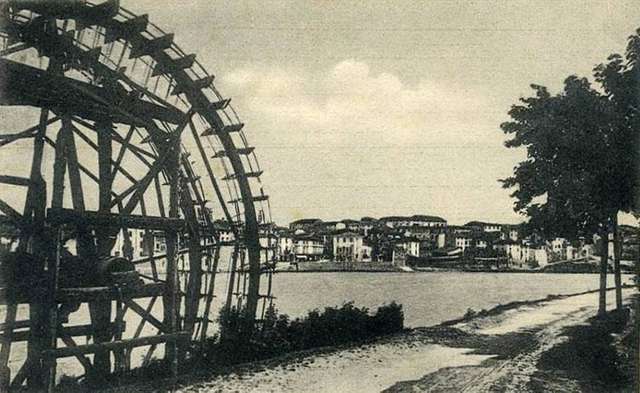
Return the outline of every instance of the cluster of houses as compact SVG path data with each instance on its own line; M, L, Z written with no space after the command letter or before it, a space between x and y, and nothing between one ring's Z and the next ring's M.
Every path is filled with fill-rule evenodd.
M501 258L512 267L531 268L562 260L591 259L595 250L593 239L584 239L571 242L563 238L541 239L535 236L523 237L521 225L514 225L472 221L461 226L449 225L442 217L427 215L393 216L379 218L365 217L359 220L323 221L319 219L302 219L291 222L289 227L276 227L277 257L279 261L313 261L324 260L357 262L376 261L395 261L399 255L417 262L492 259Z
M470 262L486 260L500 260L513 268L525 268L540 267L559 261L589 260L599 254L598 237L569 241L563 238L543 239L538 236L523 233L523 226L474 221L461 225L449 225L444 218L430 215L411 215L413 216L364 217L359 220L346 219L338 221L325 221L314 218L299 219L290 223L288 227L280 227L273 224L261 226L261 246L269 253L268 260L292 262L309 261L362 262L376 261L403 264L408 260L415 264L436 265L440 262ZM129 255L134 259L166 252L166 244L163 234L129 229L126 237L121 233L116 237L115 254ZM622 248L623 260L637 260L640 248L640 242L637 228L622 225L620 229L624 243ZM233 245L235 238L230 226L223 220L215 220L211 217L221 244ZM0 229L1 247L10 249L13 236L3 236ZM609 255L613 255L611 242Z

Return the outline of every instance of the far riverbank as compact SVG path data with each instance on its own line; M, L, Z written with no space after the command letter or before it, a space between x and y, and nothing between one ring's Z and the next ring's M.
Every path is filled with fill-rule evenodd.
M354 262L318 261L302 261L300 262L279 262L276 266L275 273L330 273L345 272L389 273L406 272L410 273L419 272L463 272L486 273L552 273L563 274L567 273L572 274L595 274L599 273L599 268L596 264L586 263L565 264L557 265L549 265L541 269L508 268L510 267L498 268L482 267L466 265L435 267L422 267L398 266L391 262ZM623 271L623 273L630 273L630 271Z

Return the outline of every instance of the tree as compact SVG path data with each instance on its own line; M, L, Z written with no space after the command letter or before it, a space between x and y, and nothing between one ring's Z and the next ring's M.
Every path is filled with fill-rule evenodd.
M587 79L571 76L565 80L563 92L552 96L544 86L531 85L535 93L533 97L521 99L522 104L513 106L509 112L512 120L501 125L503 131L513 137L504 144L509 148L526 147L527 159L514 168L514 175L502 181L505 188L516 188L510 196L515 197L514 210L530 217L528 226L547 237L558 236L572 239L597 233L607 240L614 210L606 194L618 184L612 176L615 172L615 146L611 142L612 127L616 124L614 111L610 100L593 89ZM601 255L601 267L599 313L605 312L606 304L606 276L608 249L606 240Z
M640 207L640 94L640 67L638 63L640 59L640 28L635 34L629 37L625 55L613 54L608 58L608 62L597 66L594 71L596 80L600 83L606 96L612 104L616 114L615 118L616 122L610 137L611 143L615 146L617 157L614 168L616 183L611 185L611 202L615 211L615 218L613 222L614 244L614 274L616 286L616 304L618 308L622 308L621 277L620 270L621 240L619 235L617 217L618 211L628 212L638 212Z

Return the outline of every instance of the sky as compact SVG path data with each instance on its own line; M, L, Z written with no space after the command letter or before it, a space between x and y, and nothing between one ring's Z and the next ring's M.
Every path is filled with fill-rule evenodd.
M425 214L440 215L456 225L472 220L517 223L524 219L514 212L509 190L502 189L498 179L508 177L526 152L504 148L505 136L499 127L518 98L531 95L530 83L541 84L557 91L568 75L590 76L592 68L614 52L623 52L627 37L640 27L640 8L635 1L614 0L458 1L298 1L123 0L121 4L135 13L148 13L152 22L175 34L175 41L188 53L194 53L209 72L216 75L216 87L229 98L245 123L245 130L265 172L262 179L271 202L273 219L280 225L307 216L326 220L370 216Z

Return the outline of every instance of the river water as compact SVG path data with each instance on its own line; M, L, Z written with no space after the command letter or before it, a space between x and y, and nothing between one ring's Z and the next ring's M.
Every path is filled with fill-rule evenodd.
M309 310L341 305L349 300L359 307L366 307L373 310L383 304L393 301L403 305L406 327L427 326L460 317L470 308L476 311L515 301L540 299L552 294L568 294L597 289L599 284L598 274L555 274L439 272L395 273L338 272L334 273L276 273L273 278L273 291L277 310L293 318L305 315ZM58 375L82 375L82 366L73 358L58 359ZM219 310L219 303L225 296L227 274L221 273L216 281L216 301L209 319L216 320ZM26 343L22 342L13 346L9 365L14 374L26 357ZM71 315L71 324L84 324L90 321L87 308L83 306L79 311ZM130 311L126 315L127 330L130 334L140 322L138 315ZM140 365L145 348L137 348L132 354L132 366ZM157 318L162 319L162 302L158 301L153 308L153 313ZM17 319L25 319L28 315L28 306L20 306ZM147 323L142 336L157 334L157 330ZM143 307L147 306L147 300L139 299L138 303ZM0 318L4 321L5 310L3 306L0 310ZM155 356L162 356L162 346L155 352ZM78 337L78 344L84 344L86 339ZM623 281L628 283L632 276L626 275ZM610 287L613 280L610 276Z
M595 274L466 273L461 272L423 273L277 273L274 277L274 287L273 292L276 297L275 304L279 311L294 317L303 315L309 309L340 305L346 301L353 301L354 305L375 308L382 304L394 301L403 305L405 316L405 325L410 327L427 326L462 316L470 307L476 311L515 301L540 299L552 294L568 294L597 289L599 285L599 277ZM631 279L631 275L623 277L625 282ZM614 285L610 276L610 286Z

